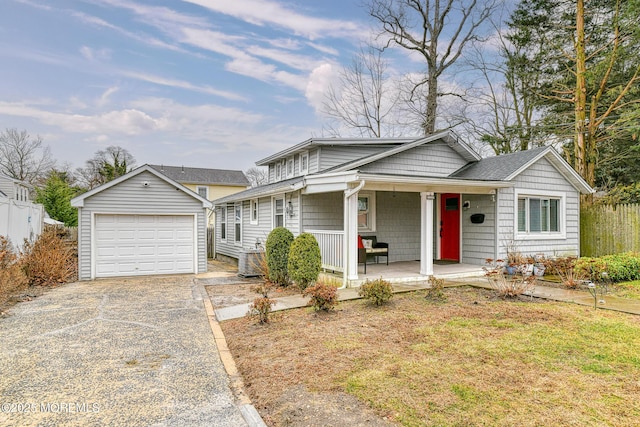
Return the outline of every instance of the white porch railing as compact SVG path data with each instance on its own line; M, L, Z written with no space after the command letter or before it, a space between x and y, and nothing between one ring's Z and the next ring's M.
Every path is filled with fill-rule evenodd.
M305 232L312 234L318 242L320 249L322 261L322 269L337 271L343 272L343 246L344 232L341 230L337 231L329 230L305 230Z

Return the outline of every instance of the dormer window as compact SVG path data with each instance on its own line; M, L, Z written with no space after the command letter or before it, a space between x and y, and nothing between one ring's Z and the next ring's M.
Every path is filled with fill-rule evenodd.
M299 155L300 174L303 175L308 173L309 169L309 156L308 152L304 152Z
M275 179L276 181L281 179L282 173L282 164L279 162L275 164Z
M291 157L287 159L286 164L286 177L288 178L293 177L294 173L294 159L295 158Z

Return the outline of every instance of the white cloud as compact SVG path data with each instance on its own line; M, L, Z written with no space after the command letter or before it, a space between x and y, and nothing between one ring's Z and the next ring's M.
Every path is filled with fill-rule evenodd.
M185 89L193 91L205 93L225 98L230 100L243 101L248 101L245 97L233 92L216 89L209 86L198 86L186 81L171 79L149 74L134 72L124 71L120 73L127 77L159 85Z
M151 46L163 49L187 53L179 47L170 44L151 36L134 33L112 24L100 18L80 12L72 12L71 15L86 24L99 27L110 29L126 37Z
M273 25L292 31L297 35L305 37L312 40L320 38L333 37L358 38L365 32L360 24L352 21L319 18L302 14L289 9L277 2L265 0L228 0L224 1L216 0L183 0L195 4L216 12L225 14L258 26Z
M86 46L82 46L79 50L82 56L86 59L90 61L102 60L106 60L110 59L111 55L111 49L94 49L90 47Z
M225 67L228 71L244 75L267 82L277 82L301 91L305 90L307 84L306 77L283 71L279 71L274 65L262 63L259 59L250 57L244 58L237 58L226 64Z
M119 88L114 86L107 89L100 97L97 102L98 107L102 107L108 103L110 96L119 90Z
M305 94L308 102L317 112L321 111L325 98L325 96L330 86L336 81L338 74L332 64L324 63L313 70L310 76L306 87Z

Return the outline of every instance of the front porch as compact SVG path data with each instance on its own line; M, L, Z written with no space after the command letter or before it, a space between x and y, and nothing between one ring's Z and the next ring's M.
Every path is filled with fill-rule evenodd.
M367 274L362 273L363 268L360 266L358 274L358 279L349 281L348 287L357 287L364 283L367 279L372 280L379 278L386 280L394 284L409 283L414 284L427 282L430 276L420 275L420 261L400 261L396 262L390 262L388 266L384 263L371 263L367 264ZM435 278L450 279L468 277L482 277L485 273L481 266L459 263L443 263L435 261L433 267L433 274ZM325 271L321 273L335 280L342 280L342 273L338 272Z

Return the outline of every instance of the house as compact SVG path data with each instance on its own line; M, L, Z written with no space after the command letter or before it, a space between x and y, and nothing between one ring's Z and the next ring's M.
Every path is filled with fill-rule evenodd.
M214 169L157 165L148 165L186 187L208 200L214 200L246 189L250 186L250 182L242 171L234 170ZM213 225L213 218L208 219L208 225Z
M25 182L0 174L0 235L8 237L14 245L21 246L25 239L33 241L42 233L44 212L43 206L32 202L30 198L30 193L32 186Z
M217 254L238 258L243 251L263 242L274 227L284 226L297 235L303 232L312 233L320 243L323 268L343 272L344 284L357 284L361 279L358 268L358 236L373 236L389 245L388 262L415 262L415 278L434 275L434 259L481 267L487 258L504 258L509 250L516 248L524 254L579 254L579 196L594 191L552 147L542 147L522 152L483 159L453 133L448 131L416 139L311 139L256 162L257 166L269 166L269 180L267 184L215 200Z
M120 177L72 199L71 205L78 208L78 246L79 280L85 280L104 277L164 274L198 273L207 271L206 242L207 212L212 206L210 201L148 165L144 165Z

